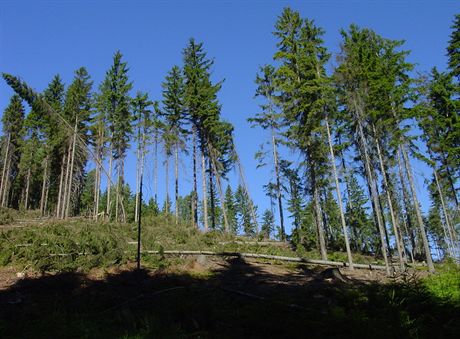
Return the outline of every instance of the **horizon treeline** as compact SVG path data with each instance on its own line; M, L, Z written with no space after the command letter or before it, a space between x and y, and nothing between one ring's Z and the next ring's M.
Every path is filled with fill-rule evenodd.
M3 77L15 92L2 116L0 206L24 210L39 209L41 214L63 219L83 215L99 220L124 222L137 221L146 160L153 162L153 197L142 205L145 213L169 215L174 222L189 223L206 231L213 230L292 241L295 246L308 250L317 249L325 261L329 251L346 251L351 267L354 253L376 255L384 260L388 271L394 257L402 268L407 262L426 261L430 270L434 270L432 256L460 258L458 237L460 218L458 197L460 169L460 14L454 17L447 53L448 69L443 73L434 66L429 74L415 75L415 65L409 63L403 41L386 39L370 29L352 25L341 31L342 41L330 75L326 70L333 60L323 41L324 31L311 20L286 7L275 23L274 35L277 41L273 62L260 67L255 77L256 95L261 110L247 119L249 124L267 131L270 136L255 155L258 165L270 167L272 178L263 186L271 207L260 213L250 197L233 141L234 126L221 118L219 95L223 81L214 82L210 79L215 60L208 57L201 42L191 39L182 52L182 65L174 65L162 81L162 97L155 100L142 92L135 92L128 65L118 50L102 82L96 87L84 66L78 69L67 88L57 74L42 93L37 93L17 77L3 73ZM431 205L428 213L422 214L413 167L413 160L425 162L431 170L426 186ZM182 177L178 165L184 157L190 161L193 179L191 192L184 196L178 194ZM125 159L129 150L136 154L136 187L130 188L125 181ZM159 208L158 168L164 166L165 191ZM240 173L239 185L232 187L226 178L233 167ZM292 219L292 234L286 234L286 218ZM174 185L173 195L168 190L170 178ZM27 115L24 100L30 108Z

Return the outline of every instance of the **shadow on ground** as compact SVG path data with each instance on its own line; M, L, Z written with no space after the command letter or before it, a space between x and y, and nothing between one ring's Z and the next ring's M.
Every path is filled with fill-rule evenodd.
M0 338L168 338L242 338L250 337L275 338L336 337L359 338L456 337L459 333L460 307L432 298L419 284L363 284L356 281L343 282L324 280L320 272L310 270L298 271L290 276L272 274L246 262L241 258L228 260L209 276L199 277L183 274L169 274L144 270L138 271L125 271L107 276L105 280L93 280L80 273L64 273L19 281L8 289L0 292Z

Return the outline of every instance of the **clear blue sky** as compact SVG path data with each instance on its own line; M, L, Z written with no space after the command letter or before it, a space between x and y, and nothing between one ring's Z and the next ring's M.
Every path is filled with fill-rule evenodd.
M67 85L71 82L74 70L81 66L86 66L97 88L110 64L114 51L120 48L130 68L130 76L134 83L133 95L137 90L147 91L152 99L160 99L161 89L160 85L167 71L175 64L181 64L181 52L190 37L203 42L209 57L216 59L213 76L215 80L226 79L220 95L223 117L235 125L235 139L247 176L253 198L261 211L269 205L261 186L269 180L270 172L264 169L257 170L253 155L259 146L268 136L263 131L250 128L245 119L259 111L254 98L254 78L259 66L270 62L275 49L275 38L271 35L277 17L286 5L298 10L302 16L314 19L325 31L325 43L332 53L337 53L340 40L339 29L348 27L352 23L371 28L386 38L406 40L405 49L411 50L409 61L416 63L418 71L427 71L434 66L444 70L446 66L445 50L454 14L460 11L459 3L454 1L224 1L15 1L0 0L0 71L18 75L39 92L43 90L54 75L59 73ZM6 108L12 90L0 80L0 113ZM130 155L126 173L130 184L135 182L134 157ZM191 179L190 163L185 158L183 166L188 176L185 189L189 186ZM424 196L423 181L418 179L419 194ZM415 163L416 173L426 171L425 167ZM428 205L427 199L422 199L424 210ZM147 185L147 195L152 193L151 185Z

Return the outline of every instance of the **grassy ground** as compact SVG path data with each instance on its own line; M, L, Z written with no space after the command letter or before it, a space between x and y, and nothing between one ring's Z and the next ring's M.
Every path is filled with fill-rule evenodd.
M460 273L458 267L451 263L437 266L438 274L421 279L415 272L392 279L387 279L365 270L350 272L344 270L345 282L325 276L325 268L278 264L234 258L165 258L160 255L143 255L143 271L134 270L135 245L128 243L136 239L136 226L92 223L82 220L63 222L47 221L41 224L5 224L0 233L0 293L0 338L233 338L237 337L286 338L320 337L355 338L456 338L460 333ZM185 225L176 225L170 220L158 218L146 222L143 231L143 249L175 249L253 252L292 256L297 255L289 247L248 245L232 243L235 238L217 233L203 234ZM18 280L16 273L23 270L26 276Z

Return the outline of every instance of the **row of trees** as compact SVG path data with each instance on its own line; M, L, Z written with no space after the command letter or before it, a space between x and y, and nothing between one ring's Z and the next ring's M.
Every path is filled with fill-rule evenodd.
M441 73L434 69L429 77L411 78L414 66L406 60L409 52L402 49L403 42L386 39L371 30L352 25L346 30L341 30L342 40L336 66L330 75L325 71L331 58L322 39L324 31L311 20L302 18L299 13L286 8L276 22L274 34L277 40L277 50L273 57L273 64L261 67L256 79L256 96L261 98L261 112L249 119L251 123L269 131L272 158L273 178L266 186L268 196L277 201L281 231L284 238L283 194L287 197L288 208L294 221L293 237L296 242L310 247L316 243L323 259L327 258L327 248L345 250L352 266L352 250L367 253L380 253L388 267L393 252L397 254L401 267L409 258L426 260L429 267L433 271L430 242L440 248L443 255L458 256L458 235L459 209L456 184L460 173L459 153L460 147L459 94L460 16L456 16L448 50L449 72ZM432 168L432 176L429 186L433 204L427 218L422 215L410 158L422 160ZM279 147L295 150L302 155L301 163L290 163L280 156ZM255 155L263 162L268 154L263 149ZM372 211L371 217L366 211L370 207Z
M37 94L19 79L7 74L2 75L16 93L3 115L0 194L0 205L16 208L33 209L62 218L88 213L95 219L126 221L131 215L137 220L140 188L150 150L153 158L154 197L146 206L147 210L159 211L157 190L159 153L163 153L166 189L162 211L208 230L221 228L228 232L260 233L269 238L275 229L280 240L286 240L286 212L294 227L290 239L298 246L317 249L325 260L329 249L347 251L350 267L353 263L352 252L381 255L389 271L391 258L396 255L401 266L408 260L426 260L431 271L433 247L441 256L459 257L458 224L460 219L457 195L460 159L459 93L460 89L460 16L456 16L448 48L449 68L445 73L434 69L429 76L412 77L414 66L406 60L409 52L402 48L404 42L386 39L371 30L352 25L341 32L342 40L336 65L332 72L327 72L331 57L322 40L323 30L311 20L302 18L299 13L286 8L276 22L274 35L278 41L272 64L263 66L256 77L256 95L260 100L260 112L248 119L250 123L269 131L270 153L263 148L255 155L261 166L272 160L273 179L264 187L270 200L270 208L263 213L261 231L257 223L257 209L249 195L233 142L233 125L222 120L218 95L223 82L213 82L210 76L214 61L206 57L202 44L191 39L183 52L183 65L171 67L162 84L162 101L151 101L146 93L139 92L133 97L129 69L120 52L115 53L112 65L96 92L85 68L78 69L71 84L66 89L59 76L55 77L43 93ZM427 216L422 215L412 164L414 159L425 162L433 170L427 183L432 206ZM179 159L190 153L193 181L192 192L184 197L179 195ZM124 164L130 143L135 145L137 163L135 195L131 195L124 179ZM230 185L223 191L223 181L234 165L239 169L241 183L233 193ZM169 172L174 168L174 204L169 193ZM302 158L295 162L287 156L288 150ZM199 172L201 175L201 200L198 199ZM32 108L26 116L22 100ZM94 169L88 172L88 161L94 162Z
M4 207L39 209L42 214L52 214L60 219L85 213L96 219L127 221L130 191L124 180L125 159L131 143L135 145L137 164L133 218L137 220L140 186L149 149L153 146L154 180L155 191L153 203L157 206L158 200L157 188L159 151L164 154L166 192L164 211L170 212L172 204L168 189L171 159L174 163L174 214L177 222L189 213L180 214L181 200L186 199L179 196L179 164L181 155L192 152L193 189L190 195L190 221L197 226L200 214L205 230L220 228L217 219L220 214L225 231L237 230L236 216L238 212L231 203L218 205L218 201L224 201L223 180L233 164L238 163L233 144L233 125L220 119L221 106L216 98L223 82L213 83L211 79L212 60L208 59L201 43L191 39L183 52L183 67L173 66L162 84L163 99L159 102L150 101L147 93L138 92L131 98L133 85L129 78L129 69L120 52L115 53L113 63L97 91L93 91L93 83L85 68L78 69L71 84L66 89L59 75L55 76L43 93L36 93L25 83L13 76L4 73L3 78L16 92L3 115L1 202ZM248 192L243 188L238 205L255 207L246 197ZM198 166L201 170L202 200L198 201ZM26 101L32 109L26 116L22 100ZM88 172L88 161L94 162L94 169ZM105 193L101 190L104 177L106 185ZM248 216L243 210L240 215Z

